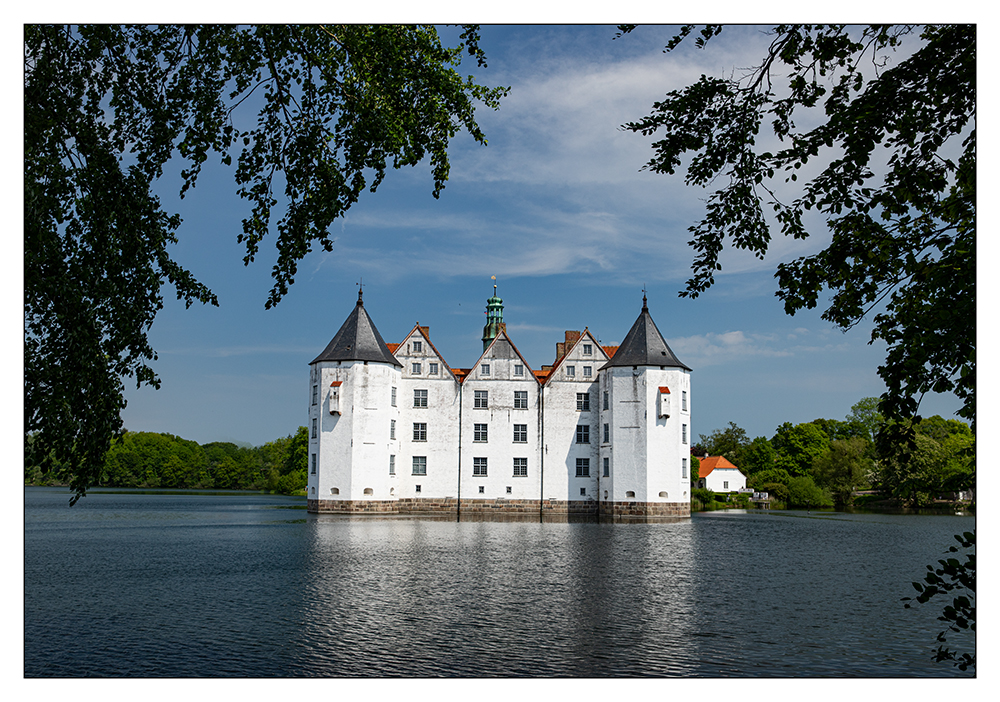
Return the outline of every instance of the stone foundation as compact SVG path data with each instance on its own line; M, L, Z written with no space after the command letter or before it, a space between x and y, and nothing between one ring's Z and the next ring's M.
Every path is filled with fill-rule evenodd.
M690 504L686 502L672 503L625 501L611 502L605 501L600 503L600 521L617 523L628 522L666 522L677 521L690 517Z
M584 500L540 500L468 499L458 500L454 498L403 498L396 500L307 500L307 509L310 513L376 516L396 515L410 517L449 518L474 521L534 521L557 522L594 521L621 523L628 522L672 522L690 517L690 503L670 503L629 501L619 502Z

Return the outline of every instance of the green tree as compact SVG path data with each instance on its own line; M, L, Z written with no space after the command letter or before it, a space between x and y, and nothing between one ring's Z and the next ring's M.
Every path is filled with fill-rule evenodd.
M750 442L746 431L738 426L734 422L730 422L726 428L713 430L709 435L699 435L699 443L710 456L721 456L738 466L742 449Z
M777 458L777 453L769 440L763 437L757 437L740 451L740 458L741 462L738 467L748 478L757 473L774 468Z
M938 619L947 624L947 630L939 633L936 640L941 644L947 643L948 632L959 633L967 631L976 632L976 555L974 551L966 551L964 562L957 558L938 560L939 568L928 564L923 583L912 583L919 594L914 598L902 598L905 608L910 608L913 601L924 604L937 595L945 595L957 591L950 605L945 605L942 615ZM956 651L941 645L935 651L935 661L950 661L962 671L976 667L976 657L974 653ZM976 537L974 531L954 536L960 545L948 547L949 553L957 553L960 549L975 549Z
M787 470L792 476L799 476L806 475L812 467L814 461L828 449L829 443L829 437L814 423L802 423L794 426L788 421L779 426L771 440L776 453L775 466Z
M870 442L874 441L881 427L884 423L884 419L878 410L879 404L879 399L874 397L864 397L851 407L851 413L845 418L848 423L863 428L861 435Z
M692 485L697 485L700 478L700 460L697 456L693 455L691 457L691 468L690 481Z
M83 26L27 25L24 30L24 67L25 431L38 439L25 445L26 461L47 469L59 461L71 469L75 502L96 479L113 440L122 434L123 380L159 387L147 332L163 302L162 286L168 282L185 303L219 304L215 295L169 256L168 246L176 241L181 219L165 211L152 191L167 162L182 161L180 196L195 185L203 164L211 157L235 168L236 192L250 203L240 240L246 246L245 263L253 261L267 232L276 230L273 284L264 307L276 305L295 278L298 262L315 246L332 251L329 227L368 191L375 192L389 170L429 161L435 198L449 176L447 149L452 138L463 128L481 145L487 142L474 117L477 102L496 109L506 89L484 87L456 70L465 51L485 66L476 26L466 26L455 46L445 46L432 26ZM257 119L234 119L253 105Z
M845 440L831 440L828 451L816 458L813 464L811 473L817 485L828 490L831 494L836 507L846 507L853 504L855 490L859 489L866 481L871 469L871 460L868 453L868 443L861 437L856 436Z
M910 26L778 25L771 30L772 40L760 64L724 77L705 77L655 103L650 115L623 128L657 138L646 170L673 175L684 168L687 185L716 188L708 195L705 218L691 227L694 272L681 296L697 297L712 285L727 241L763 259L775 235L804 239L817 233L810 211L825 219L831 242L818 253L777 265L777 294L789 315L817 305L821 295L830 294L823 318L847 331L874 312L871 340L888 344L885 362L877 369L887 388L878 407L890 422L881 441L888 446L913 438L907 419L916 418L920 399L926 392L954 392L963 403L958 415L975 422L976 220L976 25ZM703 49L723 28L713 24L702 29L695 45ZM694 29L689 24L665 46L674 51ZM804 166L820 165L809 180L793 186ZM902 45L913 53L890 64L893 52ZM762 127L774 133L781 146L761 137Z
M790 479L787 486L788 490L788 507L812 508L817 507L828 507L833 505L833 500L827 492L815 484L812 476L798 476Z

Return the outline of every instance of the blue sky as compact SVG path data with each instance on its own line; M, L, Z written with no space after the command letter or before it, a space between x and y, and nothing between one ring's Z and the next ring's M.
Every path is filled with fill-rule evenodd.
M499 112L482 110L477 117L490 142L483 148L463 133L453 141L451 178L439 201L432 198L433 183L426 166L391 172L377 194L367 195L333 228L334 252L313 252L304 259L289 295L273 310L264 310L274 256L273 239L264 241L256 262L245 268L236 238L248 206L236 196L231 172L222 166L207 168L194 192L177 202L177 179L165 178L161 196L185 218L173 256L216 292L222 306L184 308L165 287L166 302L150 333L162 390L128 388L124 422L129 430L167 432L203 443L222 440L258 445L293 432L307 420L308 362L325 347L355 304L358 279L364 279L366 307L386 341L399 342L418 320L451 366L468 368L480 356L485 304L496 275L510 336L534 369L551 363L564 330L589 328L605 344L620 342L639 313L644 286L653 318L679 359L692 368L693 435L698 436L734 421L752 436L771 436L779 423L845 417L854 401L884 390L875 370L884 356L884 344L868 345L870 326L863 323L846 335L820 319L819 310L786 317L774 293L776 264L818 250L827 240L820 221L815 238L802 242L775 240L765 261L727 251L715 287L696 300L678 298L691 264L687 227L701 217L703 190L685 187L681 179L640 171L652 154L649 138L619 129L622 123L642 117L667 90L688 84L701 74L722 75L758 60L768 40L755 26L727 30L703 52L688 44L672 54L661 53L673 27L646 27L615 41L613 26L485 26L481 32L489 69L464 64L482 83L512 87ZM925 398L923 412L951 417L959 404L952 395Z

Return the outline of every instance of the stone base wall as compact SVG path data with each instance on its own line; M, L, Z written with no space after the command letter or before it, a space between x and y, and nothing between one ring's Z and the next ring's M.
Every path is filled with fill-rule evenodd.
M670 522L690 517L690 502L672 503L627 501L612 502L605 501L600 503L600 520L611 522Z
M453 517L457 519L509 521L547 521L658 522L675 521L690 517L690 503L670 503L629 501L621 502L594 501L542 500L466 499L460 502L454 498L404 498L390 501L362 500L307 500L307 511L313 513L382 516L393 515L423 517Z

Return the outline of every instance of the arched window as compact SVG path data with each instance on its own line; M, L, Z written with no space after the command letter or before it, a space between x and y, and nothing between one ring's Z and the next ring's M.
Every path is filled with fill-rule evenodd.
M369 496L373 495L373 489L371 488L365 488L363 492L364 495Z
M634 491L626 491L626 498L635 498L635 495Z
M660 491L659 493L659 497L663 498L667 498L668 497L668 493L665 491Z
M331 490L331 494L334 495L339 495L339 488L336 487L332 487Z

